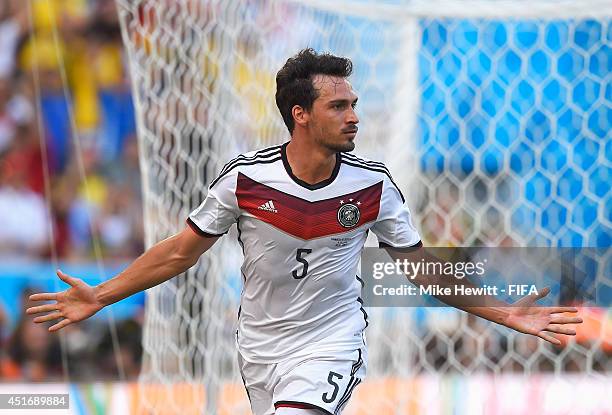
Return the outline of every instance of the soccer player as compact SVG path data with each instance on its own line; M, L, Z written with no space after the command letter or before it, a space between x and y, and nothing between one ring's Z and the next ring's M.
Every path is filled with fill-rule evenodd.
M210 187L206 198L189 216L184 231L154 245L117 276L94 287L58 270L58 276L71 287L64 292L34 294L31 300L56 302L29 308L28 313L50 313L33 319L38 323L60 319L48 329L53 332L89 317L107 305L161 283L191 267L233 224L237 224L239 242L244 254L242 273L244 281L236 338L240 369L254 415L311 415L340 414L366 373L367 352L364 336L367 319L360 297L361 284L358 272L360 253L370 230L395 259L423 252L421 240L402 195L384 164L352 155L359 120L355 111L357 96L348 80L353 68L349 59L305 49L287 61L277 75L276 103L292 138L287 143L238 156L225 165ZM577 311L569 307L534 307L535 300L543 293L523 298L519 308L488 298L488 307L465 307L451 297L441 299L487 319L558 344L559 340L548 333L575 334L564 324L581 322L580 318L562 316L557 313Z

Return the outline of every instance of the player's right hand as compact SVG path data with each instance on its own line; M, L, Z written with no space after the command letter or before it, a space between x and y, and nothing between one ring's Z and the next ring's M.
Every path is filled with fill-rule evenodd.
M81 280L70 276L64 273L60 270L57 270L57 274L61 280L70 285L70 288L62 292L52 293L43 293L33 294L28 298L32 301L56 301L53 303L32 307L26 310L26 314L34 314L49 313L44 315L40 315L34 318L34 323L41 323L54 320L59 320L56 324L52 325L48 330L52 332L59 330L71 324L85 319L91 316L104 307L98 300L96 296L95 288L90 286Z

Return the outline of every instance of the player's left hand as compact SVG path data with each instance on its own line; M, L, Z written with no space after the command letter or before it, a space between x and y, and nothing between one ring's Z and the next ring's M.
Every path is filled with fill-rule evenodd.
M582 318L577 316L567 316L563 313L577 313L578 309L574 307L561 306L547 307L535 305L536 300L543 298L549 294L550 288L545 288L537 294L533 294L523 297L512 305L509 309L509 314L504 325L520 332L536 336L556 345L561 345L562 341L549 333L554 333L566 335L576 335L576 329L566 325L570 324L578 324L583 322Z

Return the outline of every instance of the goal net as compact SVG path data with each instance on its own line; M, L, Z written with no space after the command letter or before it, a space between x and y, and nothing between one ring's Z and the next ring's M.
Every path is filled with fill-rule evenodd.
M289 137L274 102L275 74L287 58L306 46L352 58L355 69L351 81L359 96L360 131L357 140L357 152L385 162L406 195L426 246L499 246L610 247L612 240L612 202L610 193L612 149L612 92L609 76L612 69L610 1L447 1L201 0L117 0L135 97L145 205L146 241L148 246L180 230L189 212L205 198L207 187L226 161L242 152L286 141ZM371 322L367 333L370 352L369 379L346 412L351 413L437 413L423 389L428 381L442 394L448 377L493 373L575 373L607 377L612 345L603 325L591 329L590 334L560 351L531 338L445 308L370 309ZM242 256L231 231L187 273L147 292L141 408L145 413L250 413L236 367L234 336L241 284L239 267Z

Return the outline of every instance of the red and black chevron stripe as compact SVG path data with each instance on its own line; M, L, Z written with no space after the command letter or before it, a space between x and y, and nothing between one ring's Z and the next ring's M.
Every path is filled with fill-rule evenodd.
M239 207L261 220L285 232L301 239L308 240L345 232L351 229L375 220L378 216L383 183L382 181L366 188L350 193L328 199L311 202L278 190L258 182L239 172L237 180L236 195ZM337 218L339 208L344 204L348 203L351 198L360 211L360 218L357 224L351 228L342 227ZM274 202L277 212L266 211L258 208L270 200Z

